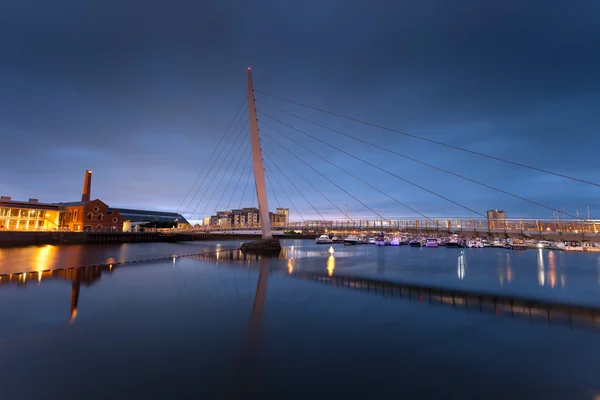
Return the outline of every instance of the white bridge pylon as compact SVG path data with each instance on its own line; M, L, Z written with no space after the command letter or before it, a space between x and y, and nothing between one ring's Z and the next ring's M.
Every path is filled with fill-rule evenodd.
M260 222L262 234L262 239L271 239L272 235L269 217L269 212L266 191L266 187L262 153L259 135L255 101L250 67L248 67L248 103L249 119L253 169L256 186Z

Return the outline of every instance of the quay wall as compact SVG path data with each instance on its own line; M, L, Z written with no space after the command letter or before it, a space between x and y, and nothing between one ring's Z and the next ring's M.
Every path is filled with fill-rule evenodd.
M175 242L205 240L205 241L216 240L255 240L261 237L254 235L244 236L227 234L207 233L176 233L172 234L159 232L149 232L133 233L111 232L104 233L98 232L94 233L90 232L30 232L8 231L0 231L0 247L11 247L50 244L56 245L67 244L109 244L132 243L157 242Z

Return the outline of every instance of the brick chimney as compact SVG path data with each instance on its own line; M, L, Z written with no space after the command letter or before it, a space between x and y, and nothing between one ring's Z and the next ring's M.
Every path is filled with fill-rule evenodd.
M90 201L91 191L91 187L92 171L90 170L86 170L84 179L84 183L82 191L82 196L81 201L84 202L88 202Z

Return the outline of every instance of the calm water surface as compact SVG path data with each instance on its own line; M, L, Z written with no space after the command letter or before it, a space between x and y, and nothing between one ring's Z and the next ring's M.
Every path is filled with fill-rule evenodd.
M501 249L430 249L334 245L330 255L328 246L317 246L311 241L283 241L285 249L280 259L238 261L222 251L210 261L182 258L131 264L102 269L92 268L39 274L39 279L0 281L0 378L3 399L74 398L98 399L161 398L249 398L253 396L276 398L448 398L537 398L594 399L600 397L600 382L596 355L600 353L600 335L594 331L538 324L422 304L301 280L288 273L298 271L361 276L526 295L599 305L600 301L600 258L596 255L529 250L520 253ZM198 242L177 244L150 243L113 246L48 246L0 250L0 274L5 274L107 263L205 252L237 247L237 242Z

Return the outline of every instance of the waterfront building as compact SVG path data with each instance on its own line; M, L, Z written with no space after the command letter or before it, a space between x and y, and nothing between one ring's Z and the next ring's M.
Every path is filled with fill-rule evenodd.
M190 224L181 214L173 212L142 210L123 208L113 208L109 208L109 212L116 211L123 217L125 221L136 223L136 225L143 225L144 222L153 226L164 227L189 228Z
M501 210L487 210L488 229L501 229L505 228L506 224L506 212Z
M279 217L281 218L280 222L283 224L288 224L289 222L289 208L276 208L276 214L284 217Z
M93 199L95 200L64 203L58 203L62 210L63 215L62 219L61 228L65 230L74 231L94 232L113 231L121 231L123 226L124 218L118 211L109 209L107 204L98 199Z
M204 225L228 227L258 227L260 224L260 220L259 209L255 207L246 207L248 208L234 209L230 211L219 211L210 217L204 217L203 220ZM275 226L283 226L289 222L289 209L285 208L277 208L276 213L270 212L269 216L271 224Z
M0 230L15 230L23 231L50 230L59 229L61 222L61 208L55 204L39 203L38 199L31 198L27 201L17 201L8 196L0 196Z
M20 201L12 200L10 196L1 196L0 201L0 230L22 231L47 230L60 230L93 232L122 231L126 221L130 227L132 222L136 225L146 225L164 227L189 227L189 222L179 213L118 208L112 208L99 199L91 199L91 192L92 170L85 171L81 200L73 202L47 203L40 203L36 198L31 198L27 201Z

